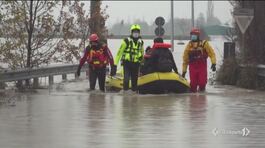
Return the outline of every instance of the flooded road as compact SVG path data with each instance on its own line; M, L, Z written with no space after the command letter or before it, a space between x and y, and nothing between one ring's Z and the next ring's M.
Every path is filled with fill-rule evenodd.
M57 84L51 89L28 93L15 93L11 96L7 96L1 95L0 112L0 148L74 148L97 148L174 148L178 147L185 148L224 148L265 147L265 143L264 139L265 135L265 92L250 91L229 86L208 86L207 93L195 94L144 95L113 93L88 92L88 81L84 80L77 83L69 82Z

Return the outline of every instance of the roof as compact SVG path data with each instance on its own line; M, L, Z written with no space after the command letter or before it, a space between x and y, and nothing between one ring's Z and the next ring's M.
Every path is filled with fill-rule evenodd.
M235 29L229 26L221 25L213 25L211 26L204 26L203 29L208 36L213 35L223 35L221 36L227 35L228 30L233 29Z

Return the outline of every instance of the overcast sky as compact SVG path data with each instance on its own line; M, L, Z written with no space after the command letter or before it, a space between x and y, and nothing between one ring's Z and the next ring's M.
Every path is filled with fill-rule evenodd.
M165 0L163 1L103 1L103 6L108 5L107 14L109 14L109 17L106 23L107 26L109 27L117 21L123 20L131 22L136 19L145 19L149 24L153 23L157 16L163 16L167 21L170 17L170 0ZM228 22L231 23L232 19L231 13L232 7L228 1L214 1L214 15L220 19L222 23ZM185 18L191 18L191 1L174 1L174 17ZM195 1L195 19L200 12L204 13L206 18L207 6L207 1ZM91 3L88 0L87 3Z

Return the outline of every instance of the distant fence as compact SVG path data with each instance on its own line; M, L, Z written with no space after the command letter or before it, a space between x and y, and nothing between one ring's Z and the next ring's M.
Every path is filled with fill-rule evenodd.
M108 39L122 39L128 37L128 35L110 35L109 34ZM191 38L188 36L174 36L174 40L188 40ZM154 35L141 35L142 39L153 39L157 37ZM170 40L171 38L171 36L169 35L164 35L163 38L167 40Z
M67 78L67 74L75 74L77 70L78 66L78 64L74 64L76 65L65 65L53 66L38 68L28 69L24 69L4 71L0 72L0 83L15 81L20 81L29 79L33 79L34 80L33 85L37 86L38 84L38 78L43 77L49 77L49 84L52 84L53 82L53 76L58 75L62 75L62 79L66 79ZM82 67L82 71L84 71L88 70L88 64L86 64Z
M260 64L258 65L257 66L257 70L258 76L260 76L265 77L265 65Z
M108 35L107 38L110 39L121 39L125 38L129 36L129 34L127 35ZM180 35L176 35L178 36L174 36L174 40L189 40L190 38L190 36ZM141 35L142 39L153 39L157 37L158 36L152 35ZM83 37L82 35L78 35L78 36L71 37L71 39L82 39ZM164 35L163 38L167 40L170 40L171 38L171 36L169 35ZM56 35L52 38L63 38L63 36L61 35ZM13 36L0 36L1 37L7 38L8 37L15 37Z

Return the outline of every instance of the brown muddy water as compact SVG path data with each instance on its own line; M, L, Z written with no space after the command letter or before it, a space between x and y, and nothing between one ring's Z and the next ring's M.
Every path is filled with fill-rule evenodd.
M59 84L55 84L52 88L39 90L35 92L19 93L10 90L1 93L0 106L0 148L112 148L221 148L265 148L265 93L256 91L241 89L229 86L208 86L207 93L187 94L145 95L114 93L88 92L88 80L79 81L75 82L67 82Z

